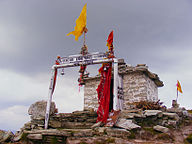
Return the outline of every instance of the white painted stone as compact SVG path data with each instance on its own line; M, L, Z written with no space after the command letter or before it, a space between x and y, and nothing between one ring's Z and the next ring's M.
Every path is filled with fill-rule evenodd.
M140 126L133 123L132 120L128 120L123 118L120 118L115 125L115 126L129 130L141 128Z
M160 132L166 133L170 130L168 128L158 125L157 125L153 127L153 129Z
M145 110L144 113L145 116L153 116L162 115L162 111L158 110Z

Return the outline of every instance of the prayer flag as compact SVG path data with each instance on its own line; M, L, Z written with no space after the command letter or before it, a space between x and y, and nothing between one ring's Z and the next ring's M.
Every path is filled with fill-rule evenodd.
M74 29L75 30L71 32L66 35L68 36L72 34L75 36L75 40L77 41L79 37L80 36L81 36L84 31L86 27L86 17L87 13L86 15L87 4L85 4L82 10L80 15L77 19L76 21L76 25Z
M113 32L112 30L108 37L107 42L107 46L112 46L113 44Z
M181 87L180 83L177 79L177 86L176 84L177 88L177 92L178 91L181 93L183 93Z

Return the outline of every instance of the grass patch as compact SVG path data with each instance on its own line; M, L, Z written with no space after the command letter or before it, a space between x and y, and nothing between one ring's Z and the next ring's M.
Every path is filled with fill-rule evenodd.
M30 134L26 133L23 133L21 137L21 140L24 141L28 142L28 138L26 137Z
M191 135L187 135L189 136L184 140L185 144L192 144L192 134L189 134Z
M108 143L115 143L115 139L113 138L109 138L105 141Z
M51 139L51 144L57 144L58 142L58 140L56 136L53 136Z
M131 133L128 137L128 139L135 139L136 138L135 133L136 132L131 130L130 133Z
M171 135L164 133L160 133L162 134L158 134L157 138L155 139L160 140L166 141L173 142L174 140L173 136L169 136Z
M192 110L187 110L189 114L192 114Z
M147 132L149 132L154 135L158 134L160 133L156 131L151 127L143 127L143 131L144 130Z

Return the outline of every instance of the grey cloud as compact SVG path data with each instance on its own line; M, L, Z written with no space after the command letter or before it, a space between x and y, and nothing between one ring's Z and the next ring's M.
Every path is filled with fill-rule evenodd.
M145 1L138 0L134 1L95 1L87 1L88 5L88 27L89 31L87 35L87 42L90 51L106 51L106 39L109 32L114 29L115 40L117 55L119 57L123 57L132 64L141 63L148 63L154 65L150 60L154 55L158 60L161 56L161 52L156 53L157 48L165 49L170 48L173 44L188 45L192 45L190 41L192 34L192 21L190 17L191 11L191 4L187 1L173 1L147 0ZM10 40L2 46L14 51L1 56L1 67L23 72L32 73L38 73L40 70L46 72L54 62L55 57L59 54L64 55L75 54L79 52L82 44L82 37L79 42L74 42L74 36L66 37L67 33L73 30L75 24L75 20L78 16L82 7L85 2L76 1L74 6L74 2L66 1L30 1L30 2L19 0L21 1L5 1L1 2L1 20L2 26L5 26L12 31L7 31L9 34L8 38ZM6 30L1 36L6 33ZM16 33L13 32L17 29ZM187 49L184 46L183 49ZM161 65L161 60L159 62Z

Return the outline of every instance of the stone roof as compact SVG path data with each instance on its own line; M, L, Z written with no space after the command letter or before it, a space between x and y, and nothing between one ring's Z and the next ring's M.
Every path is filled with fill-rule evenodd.
M126 65L123 59L118 59L118 71L120 75L131 73L140 72L144 73L144 74L152 80L154 81L158 88L159 87L163 87L164 85L162 81L160 79L157 74L153 73L152 72L148 70L148 66L145 65L147 64L139 64L136 66L135 67L130 65ZM85 78L85 81L90 80L99 79L100 77L100 75L98 75L94 77L89 77Z
M121 64L123 65L119 65L119 74L133 73L137 72L141 72L145 74L147 76L152 80L153 80L158 87L160 87L164 86L163 82L161 81L157 74L153 73L152 72L148 70L148 66L147 66L144 64L138 64L138 65L134 67L129 65Z

